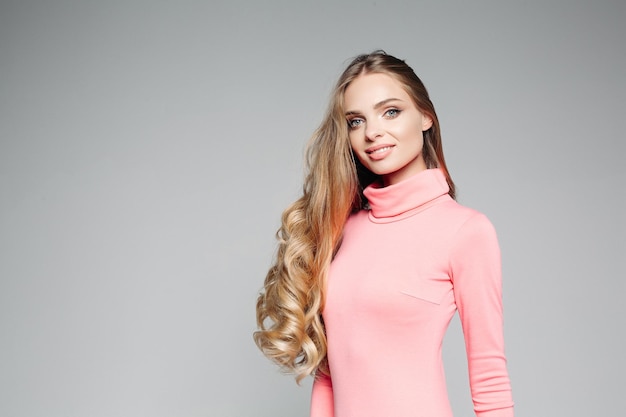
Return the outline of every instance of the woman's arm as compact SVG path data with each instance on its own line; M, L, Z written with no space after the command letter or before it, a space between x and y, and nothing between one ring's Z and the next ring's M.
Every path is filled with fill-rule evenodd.
M492 225L484 215L477 213L466 221L457 233L450 261L455 298L464 334L468 361L472 397L476 416L481 417L514 417L513 404L504 348L501 285L501 266L500 251L495 231Z
M311 400L310 417L334 417L334 403L331 377L325 374L321 373L316 377L313 386Z

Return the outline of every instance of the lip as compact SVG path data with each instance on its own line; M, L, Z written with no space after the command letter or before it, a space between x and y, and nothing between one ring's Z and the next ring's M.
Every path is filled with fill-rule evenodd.
M368 155L370 159L375 160L380 160L385 158L391 152L395 145L391 144L380 144L366 149L365 151Z
M369 154L370 154L383 148L390 148L394 146L396 146L392 144L380 144L368 148L364 151Z

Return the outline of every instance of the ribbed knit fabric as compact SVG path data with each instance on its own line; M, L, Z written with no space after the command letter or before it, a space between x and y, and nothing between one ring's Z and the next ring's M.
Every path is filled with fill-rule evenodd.
M474 408L477 417L513 417L513 405L504 352L502 320L500 252L494 228L485 216L452 200L443 173L437 168L421 172L405 181L383 188L373 184L364 191L371 208L352 215L346 223L343 241L329 271L325 308L323 314L327 335L330 376L320 376L314 382L311 404L311 417L452 417L446 387L441 355L442 339L453 315L458 310L464 332Z

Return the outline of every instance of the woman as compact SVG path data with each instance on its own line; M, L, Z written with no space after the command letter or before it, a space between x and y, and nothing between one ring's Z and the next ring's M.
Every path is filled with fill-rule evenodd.
M303 196L284 212L278 236L279 246L275 264L270 268L257 304L258 330L254 339L264 354L295 375L298 381L310 373L315 375L311 404L311 417L401 417L406 416L451 417L441 358L441 344L450 319L458 309L464 332L475 412L478 417L513 417L513 408L503 342L501 294L500 253L494 229L485 216L454 201L455 189L445 164L437 116L424 85L405 62L379 51L355 58L338 80L327 114L309 144Z

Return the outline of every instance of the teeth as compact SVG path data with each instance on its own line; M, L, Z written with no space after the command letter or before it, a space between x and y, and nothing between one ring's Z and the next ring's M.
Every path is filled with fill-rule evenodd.
M371 152L372 153L380 153L385 151L392 148L390 147L392 146L387 146L382 148L381 148Z

